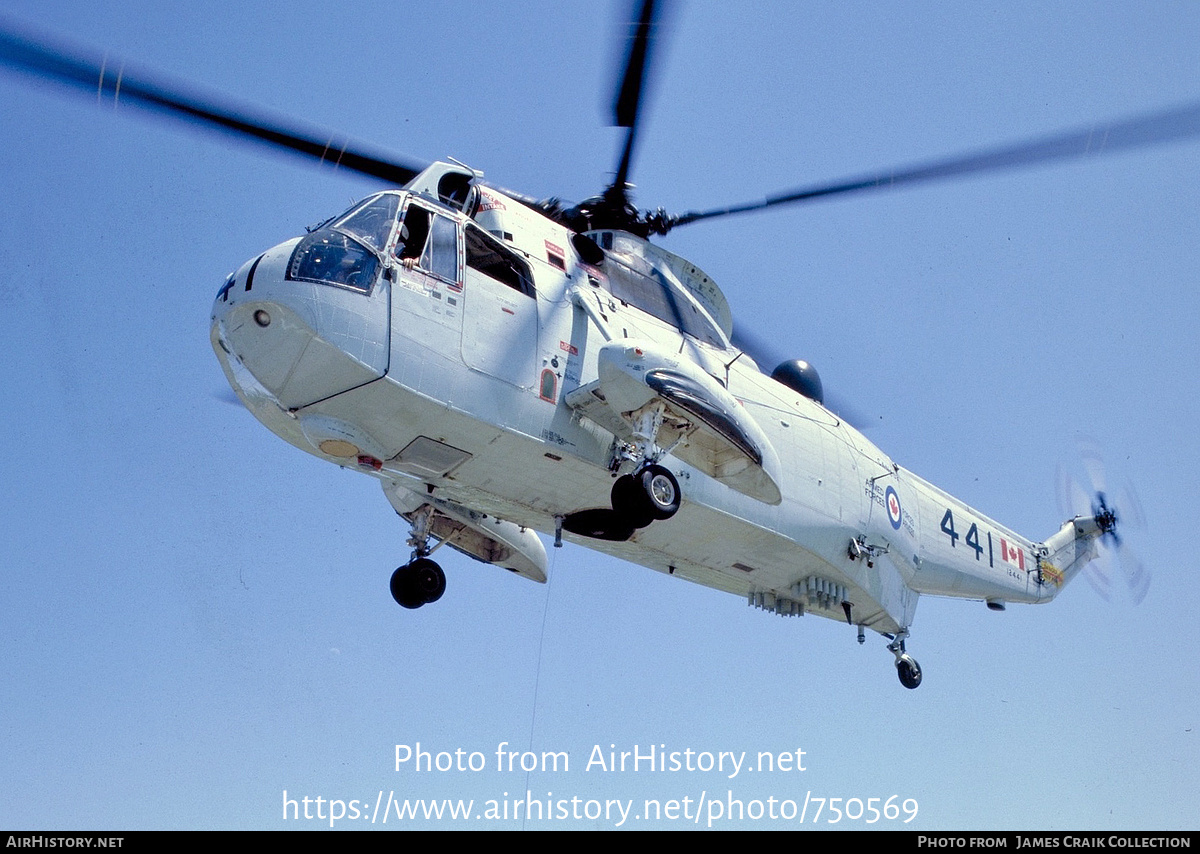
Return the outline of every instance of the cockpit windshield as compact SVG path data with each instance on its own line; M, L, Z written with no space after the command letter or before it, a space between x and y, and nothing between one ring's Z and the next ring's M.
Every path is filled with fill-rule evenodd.
M349 233L361 239L378 252L382 253L386 247L399 207L399 196L389 193L365 200L333 223L333 227Z
M334 284L370 292L379 269L379 257L387 246L399 209L400 197L392 192L368 198L328 224L314 230L299 243L292 255L287 274L289 279Z
M364 291L371 291L378 268L378 258L364 246L348 236L332 229L321 229L306 236L295 249L289 264L287 278L294 280L309 281L341 285Z

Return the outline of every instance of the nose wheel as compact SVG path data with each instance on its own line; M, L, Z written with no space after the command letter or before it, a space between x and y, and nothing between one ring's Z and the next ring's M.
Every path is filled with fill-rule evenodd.
M390 585L391 593L396 602L404 608L415 609L440 599L446 588L446 579L443 571L437 563L427 558L418 558L396 569L391 578Z
M678 511L681 501L681 491L675 476L666 468L657 464L648 464L633 474L619 477L614 484L610 495L613 510L635 528L647 527L652 521L669 519Z
M440 599L446 588L445 574L439 565L427 556L433 549L429 548L434 511L433 505L426 504L407 517L413 529L408 542L414 547L413 556L410 562L396 569L390 578L390 590L395 602L407 609L416 609Z

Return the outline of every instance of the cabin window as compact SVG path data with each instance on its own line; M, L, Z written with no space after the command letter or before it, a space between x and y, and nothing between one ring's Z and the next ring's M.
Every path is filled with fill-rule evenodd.
M649 266L646 272L634 270L623 264L617 263L608 265L608 288L614 297L676 327L681 331L699 340L716 347L724 347L718 332L695 305L664 281L661 273Z
M555 402L557 387L557 377L553 370L547 368L542 371L539 388L539 397L543 400L550 402Z
M467 266L513 289L531 297L535 296L535 289L528 265L513 252L477 227L467 224L465 231Z

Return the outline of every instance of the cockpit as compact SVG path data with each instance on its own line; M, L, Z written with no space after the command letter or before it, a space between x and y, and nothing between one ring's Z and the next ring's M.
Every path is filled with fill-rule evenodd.
M379 260L389 242L400 204L400 195L385 193L365 199L345 213L312 230L298 245L293 253L287 272L287 279L335 284L367 292L371 290L379 270Z
M459 242L465 243L462 254L468 267L532 298L536 292L529 264L514 251L470 221L461 227L446 206L457 208L457 202L469 203L471 196L449 186L448 191L456 191L440 204L421 196L410 195L405 206L405 191L390 191L367 198L344 213L314 228L294 249L287 271L287 279L333 284L369 293L384 263L393 262L407 269L418 269L451 284L461 283Z
M324 283L369 293L386 267L417 269L453 285L463 284L460 258L467 267L532 298L536 292L527 254L557 244L543 238L543 227L523 220L538 216L500 195L481 189L472 181L476 175L452 164L435 164L405 189L386 191L366 198L342 214L315 227L295 246L285 276L290 280ZM732 324L726 301L713 281L695 266L638 237L619 231L604 230L588 234L605 253L593 282L623 303L641 310L697 340L723 350L727 346ZM558 257L548 257L546 262L565 270L561 248ZM517 251L508 245L514 238L509 232L517 232ZM454 213L463 212L471 219L464 223Z

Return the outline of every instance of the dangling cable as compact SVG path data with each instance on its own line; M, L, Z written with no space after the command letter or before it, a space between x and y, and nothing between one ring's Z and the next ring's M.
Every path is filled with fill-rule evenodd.
M529 736L528 751L532 752L534 733L536 725L536 718L540 677L543 660L542 654L546 624L548 615L552 582L556 572L557 556L561 549L556 548L551 550L552 554L551 563L546 584L546 593L543 608L543 615L539 637L537 653L537 668L535 674L535 679ZM528 794L529 790L530 771L526 771L525 786ZM528 817L528 809L522 819L522 830L525 830L525 822Z

